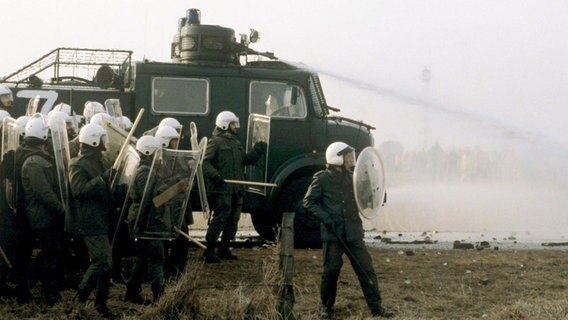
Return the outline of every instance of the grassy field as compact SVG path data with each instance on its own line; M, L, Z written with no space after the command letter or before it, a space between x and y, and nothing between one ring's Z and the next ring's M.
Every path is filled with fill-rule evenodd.
M417 249L410 252L370 248L382 292L385 307L395 311L398 319L568 319L568 250L443 250ZM278 255L275 247L247 249L233 249L241 260L224 262L214 265L203 265L197 258L201 252L194 250L188 272L176 282L169 283L166 293L158 305L143 307L121 302L125 289L123 284L111 288L110 307L125 319L276 319L276 294L279 282ZM319 282L321 274L321 250L295 250L295 319L316 319L319 302ZM40 302L19 306L12 300L3 300L0 304L2 319L32 318L37 319L98 319L91 301L83 308L73 302L74 290L65 290L63 302L53 307L46 307ZM362 319L371 318L351 265L346 261L340 280L334 319ZM151 298L148 286L145 286L144 296Z

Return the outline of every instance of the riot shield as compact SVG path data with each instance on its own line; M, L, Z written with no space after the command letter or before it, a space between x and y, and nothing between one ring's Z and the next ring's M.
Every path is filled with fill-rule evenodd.
M201 157L201 153L196 151L165 149L159 149L156 153L151 167L132 232L136 238L147 239L174 240L178 235L176 229L181 229L188 203L191 189Z
M1 155L1 159L3 162L5 154L9 151L15 151L18 147L20 143L20 138L18 130L18 125L15 119L10 117L3 118L2 127L2 138Z
M106 168L110 168L114 163L119 154L122 147L128 136L128 132L121 128L120 126L113 122L107 121L105 118L103 121L103 128L107 131L108 142L106 146L106 150L103 154L102 160ZM135 146L138 139L132 136L130 143L131 146Z
M126 148L124 157L121 160L118 166L116 175L114 183L117 185L127 185L127 190L126 195L121 208L120 215L115 233L113 234L112 245L114 246L120 225L122 221L126 216L131 201L129 196L133 183L136 173L138 167L140 162L140 158L137 151L133 146L130 145Z
M377 216L384 200L385 192L385 175L383 162L377 149L370 147L366 147L359 155L355 167L353 177L353 182L355 199L359 210L362 216L367 219L372 219Z
M268 157L270 134L270 117L258 114L250 114L249 117L247 132L247 142L246 149L247 153L254 149L255 143L264 142L266 145L266 153L259 159L255 165L250 165L245 168L245 172L248 180L258 182L267 182ZM259 186L248 186L249 191L263 195L266 195L267 191L267 187Z
M33 116L36 112L37 114L38 107L39 109L40 96L36 96L36 97L29 100L28 103L26 111L26 116Z
M108 114L112 117L115 118L121 117L123 115L119 99L106 99L104 103L106 109Z
M53 156L54 156L60 199L66 212L69 212L69 186L67 170L70 160L69 145L66 124L63 119L58 119L50 123L51 135L51 142L53 149Z
M15 187L16 172L15 167L15 150L19 147L20 141L18 126L15 119L8 117L3 119L2 128L2 139L0 173L1 182L4 188L5 198L9 207L13 210L16 210Z
M202 167L203 166L199 165L197 169L197 180L201 206L204 217L208 219L210 210L209 211L209 206L207 196L206 186ZM198 144L197 135L197 128L194 122L190 122L190 134L191 146L192 150L201 152L201 158L199 163L203 163L203 159L207 145L207 141L208 141L206 137L202 138L201 142Z

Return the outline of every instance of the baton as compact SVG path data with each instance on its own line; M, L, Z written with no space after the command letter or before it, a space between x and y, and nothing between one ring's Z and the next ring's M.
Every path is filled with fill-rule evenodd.
M0 245L0 254L6 263L9 268L12 269L12 265L10 261L4 251Z
M233 184L250 185L255 186L272 187L276 187L279 185L272 183L268 183L251 181L237 180L233 180L225 179L224 181L227 183Z
M175 231L179 233L179 234L183 236L197 245L201 248L203 249L207 249L207 247L200 242L195 239L187 234L188 233L185 233L177 227L174 227Z

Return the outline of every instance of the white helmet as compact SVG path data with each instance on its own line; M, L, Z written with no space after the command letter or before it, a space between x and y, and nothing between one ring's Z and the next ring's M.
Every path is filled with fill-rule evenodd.
M1 125L4 118L10 117L10 116L9 112L2 110L0 110L0 125Z
M106 135L106 131L103 127L99 125L94 123L90 123L82 127L79 134L79 142L89 145L93 147L97 147L105 143Z
M150 135L146 135L144 136L143 136L139 139L138 140L136 144L136 150L142 154L146 155L147 156L153 155L155 151L161 148L160 140L156 137Z
M38 138L42 140L47 140L49 133L49 128L46 123L43 117L38 114L36 114L30 118L25 127L25 137L33 137Z
M93 115L90 120L89 123L93 123L103 126L103 119L105 119L109 122L112 122L112 118L109 114L105 113L98 113L94 115Z
M18 126L19 135L23 137L24 135L25 137L25 129L26 125L31 118L32 117L26 116L20 116L20 117L16 119L16 123Z
M52 111L60 111L65 112L68 116L72 116L72 107L69 105L64 103L60 103L54 107Z
M125 116L121 116L117 118L116 118L119 124L123 129L128 131L129 130L133 127L133 124L129 118Z
M350 147L350 146L343 142L335 142L330 144L326 150L326 160L327 164L335 165L338 166L342 166L344 163L344 155L349 153L353 153L353 159L355 159L354 154L354 148Z
M167 126L174 128L176 130L181 130L182 128L182 126L180 122L174 118L170 117L168 117L161 120L158 127Z
M160 127L159 127L155 134L155 135L159 140L162 146L162 147L167 148L169 145L171 140L174 139L179 139L179 134L173 127L167 126L162 126Z
M221 128L222 130L226 130L228 129L231 122L236 122L238 128L240 127L239 118L232 112L228 111L225 111L221 112L217 115L215 123L217 127Z
M87 101L85 104L83 112L83 116L84 116L87 123L89 123L91 118L92 117L96 114L101 113L106 113L106 111L104 107L101 103L94 101Z
M0 85L0 96L7 95L11 96L10 97L10 100L13 100L13 95L11 89L5 85Z
M0 97L1 95L5 95L7 94L12 95L12 92L10 88L5 85L0 85Z
M54 123L58 121L63 121L64 123L67 122L67 118L69 118L69 116L68 114L62 111L55 111L51 110L47 115L48 119L47 121L47 125L51 128L52 128Z

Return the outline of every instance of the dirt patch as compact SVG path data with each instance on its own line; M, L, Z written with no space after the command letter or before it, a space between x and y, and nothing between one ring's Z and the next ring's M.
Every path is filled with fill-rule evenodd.
M413 255L401 254L400 251L370 248L386 308L396 311L398 319L568 319L568 252L564 250L512 251L443 250L415 249ZM190 319L275 319L276 292L278 288L277 255L273 247L248 249L233 249L241 260L224 262L214 265L204 265L196 259L200 252L193 251L188 275L169 285L163 300L158 305L143 307L121 302L125 289L124 284L111 287L110 307L126 319L162 319L169 316ZM316 319L319 302L319 284L321 273L321 250L295 250L295 313L297 319ZM2 319L32 318L37 319L98 319L91 301L82 309L72 301L75 291L64 290L64 302L50 308L38 302L20 306L12 300L0 301ZM335 319L365 319L370 317L356 277L346 258L342 274L341 274L335 311ZM143 293L148 298L152 297L147 284Z

